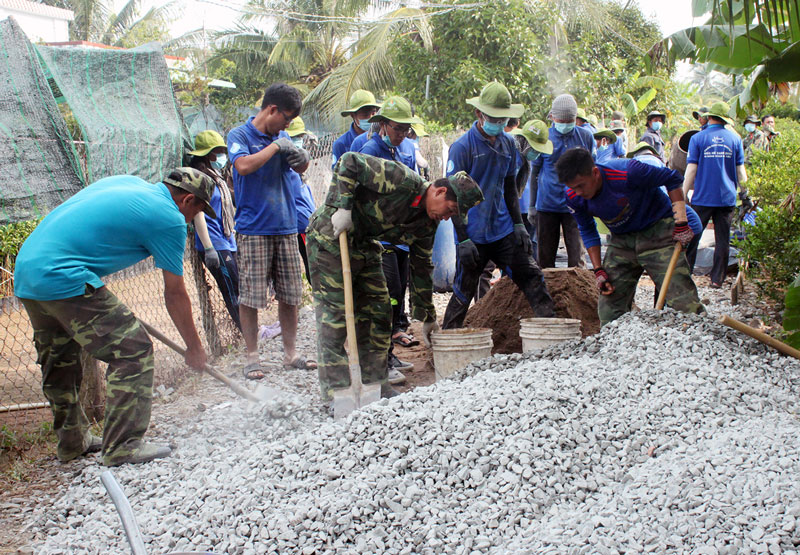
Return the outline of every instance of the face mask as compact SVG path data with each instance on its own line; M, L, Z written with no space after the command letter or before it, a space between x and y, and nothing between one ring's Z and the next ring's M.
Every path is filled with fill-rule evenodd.
M540 156L540 152L535 150L532 148L528 148L526 152L525 153L525 157L529 162L533 162L534 161Z
M391 148L396 148L394 144L392 143L390 137L389 139L388 135L384 135L383 138L383 140L387 146L388 145Z
M554 126L557 131L562 134L566 134L572 131L575 127L575 123L562 123L554 122Z
M223 169L227 162L227 156L224 154L217 154L215 160L211 162L211 165L214 169L219 170Z
M770 124L763 124L764 128L770 131L774 131L774 124L768 123Z
M658 121L656 121L652 123L651 126L654 131L659 131L662 127L662 122Z
M369 119L359 119L358 122L358 127L365 131L369 129L371 124L370 125Z
M482 129L487 135L492 136L497 136L504 130L505 124L504 122L494 123L484 120L482 124ZM507 120L504 121L507 123Z
M607 145L601 145L603 146L598 146L597 149L598 152L602 152L608 149L610 147Z
M295 146L299 148L303 148L303 139L301 138L293 138L292 140Z
M750 133L754 132L756 128L756 125L752 123L748 123L744 125L746 132Z

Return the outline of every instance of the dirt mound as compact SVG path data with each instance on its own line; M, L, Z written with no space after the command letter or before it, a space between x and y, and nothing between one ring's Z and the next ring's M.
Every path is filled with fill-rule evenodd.
M518 353L522 351L522 344L519 334L519 319L535 316L524 295L508 277L502 277L479 302L470 308L464 322L464 326L490 328L494 331L492 335L494 344L493 353ZM601 327L597 312L597 302L598 294L593 273L588 270L573 268L544 269L545 281L549 292L555 303L555 309L557 317L580 319L583 338L599 332Z

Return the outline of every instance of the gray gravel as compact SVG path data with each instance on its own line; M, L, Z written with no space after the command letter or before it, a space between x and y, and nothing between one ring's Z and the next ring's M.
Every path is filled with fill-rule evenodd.
M593 337L525 355L497 356L472 365L452 379L376 404L344 421L332 422L310 408L318 404L313 395L281 393L266 408L254 409L236 399L211 407L175 434L176 453L171 459L113 470L135 509L151 552L214 550L218 553L468 553L472 552L605 553L639 552L734 553L792 553L800 543L800 425L797 421L800 365L706 318L667 311L628 314ZM36 549L42 553L113 553L128 549L117 516L98 479L103 467L87 466L62 498L37 516L50 537Z

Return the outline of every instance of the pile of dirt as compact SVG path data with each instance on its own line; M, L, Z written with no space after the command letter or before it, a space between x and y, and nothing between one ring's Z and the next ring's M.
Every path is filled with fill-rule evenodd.
M535 316L526 298L509 277L502 277L479 302L470 308L464 322L464 327L489 328L493 330L493 353L522 353L522 343L519 334L521 318L530 318ZM583 338L599 332L601 327L597 312L597 304L598 294L593 273L588 270L573 268L553 268L544 270L545 281L549 292L554 301L556 314L559 318L571 318L581 320L581 330Z

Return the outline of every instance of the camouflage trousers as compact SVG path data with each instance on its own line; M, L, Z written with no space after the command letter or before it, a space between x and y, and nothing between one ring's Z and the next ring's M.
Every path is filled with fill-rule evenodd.
M318 233L312 232L307 235L307 245L316 318L317 334L317 354L318 372L323 399L328 399L332 389L350 386L347 356L344 347L346 340L344 289L341 260L338 245L333 245L328 241L320 241ZM381 247L377 244L361 244L350 247L350 261L352 274L356 336L363 383L384 383L387 378L387 357L390 344L392 309L386 282L382 268Z
M623 234L612 234L602 263L615 289L611 295L600 295L598 303L598 311L602 326L614 320L631 309L640 276L645 270L658 287L662 283L674 249L672 234L675 222L671 217L658 221L642 231ZM677 310L693 313L703 312L704 308L700 302L695 284L691 277L686 256L682 253L673 274L666 298L666 305Z
M153 348L150 338L129 309L105 287L97 289L87 285L85 295L51 301L21 300L30 318L34 331L34 341L42 371L43 393L50 403L58 442L57 455L60 460L70 460L82 454L87 449L89 423L79 401L83 370L80 360L81 347L96 359L109 363L106 375L106 401L102 453L104 464L111 465L131 454L146 432L150 420L154 369Z

